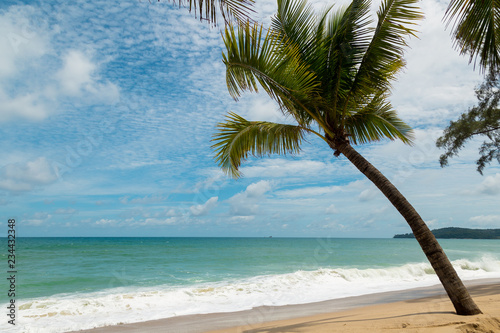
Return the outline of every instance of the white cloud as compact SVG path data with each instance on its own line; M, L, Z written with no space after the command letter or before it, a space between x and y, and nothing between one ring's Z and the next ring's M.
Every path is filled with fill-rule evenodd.
M495 175L485 177L479 185L474 185L469 189L461 191L460 193L466 195L474 195L472 196L481 195L487 195L494 196L500 194L500 173L496 173ZM470 171L471 172L475 171L472 168Z
M165 210L165 215L169 217L177 216L178 214L174 209L170 209L166 211Z
M311 187L299 188L291 190L286 190L276 191L276 195L284 197L290 197L288 198L299 197L303 197L320 196L327 195L339 192L342 190L342 186L314 186L316 187Z
M251 221L255 219L255 216L251 215L253 216L233 216L229 219L234 223L242 223Z
M328 214L334 214L338 213L338 209L336 208L334 204L330 205L330 206L326 208L325 213Z
M46 223L47 222L51 219L52 215L46 212L37 212L33 214L31 218L27 218L23 220L23 224L33 226L39 226Z
M92 61L90 57L79 50L68 50L62 57L63 63L63 67L57 72L55 76L58 81L60 89L60 94L68 96L77 96L90 98L91 102L97 102L112 103L117 101L119 96L119 91L116 85L109 82L101 83L102 79L98 74L98 66Z
M204 204L194 205L189 208L192 215L196 216L205 215L213 208L217 205L218 197L213 197L209 199L208 199Z
M75 50L71 50L63 56L63 66L56 75L56 77L59 81L62 90L66 92L69 95L79 95L83 89L84 90L91 88L93 81L92 77L96 69L96 65L90 61L90 59L80 51Z
M119 222L117 220L111 219L104 219L105 218L95 221L95 224L98 225L115 225Z
M259 202L265 198L266 193L272 189L271 182L262 180L258 182L251 184L247 187L245 191L239 193L228 199L228 201L231 206L231 211L233 215L245 216L249 216L254 215L258 212Z
M34 26L29 18L38 10L30 6L12 6L0 16L0 48L2 51L2 60L0 63L0 80L15 74L19 67L30 62L32 58L36 58L40 57L46 53L48 48L45 31L42 26Z
M293 198L302 198L322 196L331 195L340 192L347 192L354 191L359 193L359 190L365 189L368 183L366 180L357 180L341 186L337 185L329 186L318 186L302 187L290 190L285 190L277 191L276 195L284 197Z
M373 189L370 188L370 189L363 190L358 197L358 199L362 202L369 201L378 196L378 192Z
M118 200L123 204L141 204L160 203L166 201L168 197L167 196L163 196L160 194L154 194L150 195L147 195L143 197L141 197L130 199L128 196L122 197Z
M64 66L52 77L52 72L50 68L44 68L37 70L43 72L42 77L30 78L28 86L22 93L9 93L0 80L0 121L10 121L18 119L24 119L32 121L41 121L53 114L57 113L60 101L69 98L79 98L73 103L91 105L101 103L110 104L119 100L119 89L115 84L103 81L97 74L98 68L93 62L80 51L71 50L63 56ZM28 80L29 74L18 70L13 74L16 80ZM37 58L32 62L35 64L43 60ZM57 84L51 81L56 78Z
M346 229L346 226L335 221L325 221L324 224L321 222L313 224L307 226L315 229L321 229L338 230L342 230Z
M267 192L271 190L271 185L269 181L264 181L264 180L256 183L250 184L246 189L245 193L248 198L258 198L262 196Z
M49 111L40 97L32 93L28 93L12 97L7 96L0 85L0 121L5 121L22 118L25 119L29 119L33 121L39 121L44 119L49 116Z
M266 159L259 161L253 166L243 167L241 170L245 177L251 178L274 177L278 178L295 177L307 177L316 176L320 174L325 176L330 174L335 168L334 166L320 161L304 160L296 160L280 158L273 159Z
M216 172L215 170L215 175L212 175L202 181L196 183L193 190L191 190L195 193L204 193L220 189L223 185L223 183L227 181L227 177L219 170L217 170Z
M47 53L49 47L47 39L47 32L43 26L35 26L30 22L30 18L36 10L30 6L11 6L9 10L0 15L0 50L2 50L2 61L0 61L0 122L21 118L35 120L41 120L48 116L49 111L44 104L43 99L39 91L24 91L18 94L12 92L20 76L28 76L22 86L32 87L34 79L33 72L35 72L32 66Z
M486 226L498 228L500 225L500 215L478 215L480 216L475 216L470 218L469 221L470 221L481 227L488 227Z
M40 10L30 6L12 6L0 16L0 50L2 50L2 60L0 64L0 122L20 120L40 121L60 111L59 106L65 99L77 97L81 99L71 101L78 104L114 103L118 100L119 90L117 86L100 78L99 65L83 52L75 49L63 50L54 49L54 38L57 28L53 27L54 31L49 30L47 22L40 20ZM62 67L58 69L53 66L62 61ZM36 26L31 22L40 22Z
M438 225L438 220L436 219L432 219L430 220L426 220L425 222L429 228L436 228Z
M42 219L26 219L24 222L25 225L35 226L39 226L43 224L46 221Z
M478 186L477 191L477 192L481 194L492 195L496 195L500 194L500 173L497 173L493 176L487 176L482 183Z
M239 100L237 113L239 114L248 120L255 121L265 121L281 123L294 123L294 119L287 119L279 110L279 105L267 95L264 90L259 89L260 94L251 94L245 95Z
M23 163L14 163L4 166L0 171L0 189L16 192L29 191L38 186L50 184L56 181L57 177L53 169L45 157L40 157L34 160Z
M169 20L156 20L153 24L153 31L156 38L154 41L155 46L165 48L174 53L172 57L177 57L182 51L186 51L187 56L194 57L198 54L207 50L208 48L220 45L220 37L216 29L212 29L207 25L201 24L185 13L184 9L177 10L170 6L166 8L155 7L162 19L168 15ZM186 34L185 32L188 27L193 31L197 32L193 34Z
M379 206L373 210L372 210L371 214L376 215L381 214L385 214L388 208L393 206L386 205L384 206L379 207L381 206Z
M175 225L180 223L182 221L177 217L171 217L169 218L164 219L158 218L148 218L146 219L142 222L136 223L136 224L144 226L150 226L169 225Z

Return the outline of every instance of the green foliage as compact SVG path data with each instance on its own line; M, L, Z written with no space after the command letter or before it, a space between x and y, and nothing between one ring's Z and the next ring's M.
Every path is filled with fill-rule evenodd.
M292 45L283 43L280 37L268 32L264 39L262 35L263 28L248 23L240 26L236 34L233 25L228 25L225 30L224 41L228 54L223 54L223 61L226 66L226 80L228 89L231 96L236 99L240 96L242 90L253 91L258 91L258 84L277 102L284 113L295 114L295 119L302 125L310 123L311 117L300 106L300 101L313 98L317 93L318 84L315 79L315 74L309 71L305 63L298 61L298 49Z
M368 105L364 106L359 110L353 110L351 116L346 118L345 125L346 131L353 134L350 140L355 144L376 141L381 137L385 137L392 140L399 139L407 144L411 144L412 134L412 128L398 118L397 114L390 104L385 100L385 96L380 96L374 96L373 100Z
M475 61L480 58L479 64L482 70L489 70L491 72L497 72L500 68L500 1L494 0L483 0L479 1L471 0L452 0L446 12L445 17L449 24L454 21L454 29L452 33L455 39L455 47L460 50L460 54L469 54L470 58L470 62Z
M411 27L423 17L417 6L418 0L384 0L378 12L376 26L370 26L370 0L353 0L350 5L335 11L329 8L318 14L303 0L278 0L278 10L271 23L271 28L266 34L263 27L248 23L236 27L227 25L223 37L226 49L223 54L228 89L232 97L237 99L243 91L257 91L261 88L277 102L283 114L292 118L297 122L296 130L302 135L308 132L318 135L334 149L339 144L347 142L359 144L385 139L400 139L406 143L411 143L412 131L397 115L389 101L391 82L405 65L403 56L407 38L416 32ZM297 153L302 137L291 135L291 127L282 127L288 131L269 134L266 138L276 137L287 143L286 149L270 149L268 144L260 145L264 131L275 130L279 124L260 126L258 131L245 131L246 141L238 141L240 136L234 134L247 125L236 130L235 124L253 124L231 113L226 123L219 124L219 133L214 138L218 161L222 168L234 176L240 175L237 170L248 153L257 155L286 152ZM313 131L311 126L317 126L320 131Z
M500 239L500 229L475 229L452 227L436 229L435 228L432 232L436 238L451 239ZM413 233L407 233L405 234L397 234L392 238L415 238Z
M444 130L444 134L437 141L437 147L446 149L446 152L440 156L440 163L442 167L447 166L450 158L459 154L458 153L470 139L476 136L482 136L486 138L479 150L480 157L477 161L477 171L482 174L483 170L488 163L495 159L500 163L500 110L498 106L500 99L500 84L499 77L494 75L490 74L487 79L476 91L476 95L478 99L478 105L470 109L465 113L456 121L451 121L449 126Z
M266 155L275 154L298 153L305 129L298 126L292 125L277 124L269 122L254 122L248 121L234 113L230 112L228 116L226 117L227 121L218 125L219 132L213 137L216 143L211 147L216 150L216 160L225 172L236 178L240 177L239 167L249 154L260 157Z

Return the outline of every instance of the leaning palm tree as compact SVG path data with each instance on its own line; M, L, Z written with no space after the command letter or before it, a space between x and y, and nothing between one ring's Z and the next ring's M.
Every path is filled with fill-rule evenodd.
M425 223L408 201L384 175L355 150L353 146L386 138L411 143L412 131L398 116L388 100L391 82L404 66L403 53L407 38L415 33L413 26L422 16L416 4L419 0L384 0L378 11L378 20L373 28L369 14L370 0L355 0L348 6L335 12L330 9L318 16L304 0L278 0L278 12L272 19L271 29L264 35L263 28L252 24L226 27L223 37L226 49L223 59L226 66L226 79L229 92L236 100L243 91L257 91L260 86L277 102L282 112L296 121L295 125L274 123L263 121L249 121L231 112L224 123L220 123L213 140L216 159L223 170L234 177L240 177L240 165L249 155L262 156L271 154L298 153L305 135L317 135L333 150L335 156L343 155L377 186L407 221L450 298L458 314L469 315L481 313L464 286L446 255Z

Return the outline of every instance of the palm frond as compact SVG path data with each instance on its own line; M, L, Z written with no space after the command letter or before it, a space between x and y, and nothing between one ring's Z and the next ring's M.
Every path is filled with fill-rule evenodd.
M230 95L237 100L243 90L252 91L258 91L258 83L266 91L271 98L278 102L281 109L285 114L293 116L299 124L304 125L311 121L311 114L300 102L304 100L310 101L316 94L319 84L314 73L310 71L307 65L300 61L299 50L275 34L268 33L263 37L263 28L248 23L239 27L237 33L232 25L227 25L223 37L227 53L223 53L223 61L226 66L226 82Z
M239 22L245 22L250 20L250 15L254 12L253 7L255 0L166 0L180 6L178 7L184 6L188 7L190 12L194 11L195 17L199 17L200 20L206 20L216 26L219 19L218 15L222 16L223 19L226 24L233 18Z
M345 127L346 131L350 136L349 140L354 144L361 144L375 141L379 141L385 138L392 140L399 139L407 144L412 144L413 132L410 126L405 123L400 119L390 103L385 100L385 96L382 94L374 97L370 103L360 110L352 112L348 115L345 121Z
M332 112L337 115L337 106L342 105L352 84L353 79L363 55L369 43L370 31L367 26L370 24L369 14L370 0L353 0L351 4L344 10L339 11L329 20L326 32L324 37L325 43L325 58L320 60L324 64L321 68L321 74L317 74L322 78L322 85L323 89L333 103Z
M404 67L405 63L403 56L407 43L406 39L410 36L415 36L416 32L413 27L423 16L417 4L420 0L385 0L381 5L377 13L378 18L378 22L371 40L359 67L350 95L363 95L368 96L391 89L391 81L400 70Z
M296 125L280 124L269 122L261 122L249 121L234 113L230 112L226 117L226 122L217 124L218 131L214 136L213 141L215 142L212 147L216 153L215 159L223 171L235 178L239 178L241 174L239 168L242 162L250 155L259 157L272 154L284 154L289 153L294 154L300 152L300 146L306 129Z
M315 27L316 20L312 6L308 5L305 0L277 0L278 6L276 15L272 18L271 25L272 32L279 36L299 49L299 54L302 60L306 62L311 52L311 46L314 46L315 41L311 32Z
M469 62L476 61L480 58L479 64L482 70L490 69L490 71L497 72L500 68L500 1L496 0L483 0L479 1L465 0L452 0L449 5L445 14L445 19L449 24L455 21L452 34L455 39L455 47L460 50L460 54L469 54L470 57Z

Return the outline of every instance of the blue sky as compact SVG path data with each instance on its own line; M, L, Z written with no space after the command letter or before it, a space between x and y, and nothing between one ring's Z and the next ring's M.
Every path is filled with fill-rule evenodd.
M88 1L3 1L0 5L0 138L2 150L0 164L0 236L7 233L7 218L17 218L17 236L223 236L386 237L410 231L405 222L383 196L344 158L335 158L327 145L310 136L300 155L249 160L242 168L244 178L237 180L229 179L216 167L210 141L216 125L229 110L252 120L286 121L266 94L246 94L237 103L231 99L225 86L224 69L221 59L222 45L219 29L198 21L192 14L171 4L132 0L118 2ZM356 147L360 152L394 182L432 228L451 226L499 228L500 168L494 163L481 177L475 170L478 142L471 142L447 168L440 169L435 141L447 124L475 102L474 87L482 80L479 73L452 49L452 41L441 20L448 2L424 0L422 5L426 18L419 27L419 39L412 38L407 56L408 66L395 84L391 100L402 118L415 129L416 141L413 147L390 141ZM264 0L256 3L257 19L267 23L275 8L274 1Z

